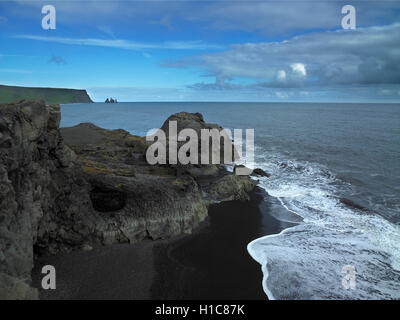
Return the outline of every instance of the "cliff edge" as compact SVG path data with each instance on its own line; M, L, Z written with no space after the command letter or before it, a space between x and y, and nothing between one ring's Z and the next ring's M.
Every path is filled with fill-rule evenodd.
M30 100L42 100L49 104L56 104L79 103L91 103L93 102L85 90L71 89L56 88L28 87L8 86L4 85L0 85L0 103L10 103L21 99Z

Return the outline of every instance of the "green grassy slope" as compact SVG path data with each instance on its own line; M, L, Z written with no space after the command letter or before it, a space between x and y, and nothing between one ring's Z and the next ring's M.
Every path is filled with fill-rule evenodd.
M7 103L18 100L22 99L29 100L38 100L36 99L44 100L47 104L64 103L88 103L92 102L92 101L85 90L68 89L54 88L41 88L21 87L0 85L0 103Z

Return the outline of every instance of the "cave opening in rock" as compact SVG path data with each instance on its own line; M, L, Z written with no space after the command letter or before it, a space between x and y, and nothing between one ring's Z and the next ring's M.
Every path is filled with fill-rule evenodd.
M124 208L126 204L126 198L127 198L125 193L120 191L103 188L95 187L90 193L90 197L93 207L96 211L103 212L111 212L120 210Z

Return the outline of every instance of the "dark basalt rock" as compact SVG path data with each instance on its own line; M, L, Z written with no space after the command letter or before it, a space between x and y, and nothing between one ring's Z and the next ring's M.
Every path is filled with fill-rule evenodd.
M96 187L90 191L90 197L93 207L96 211L103 212L112 212L120 210L124 208L126 204L126 197L127 199L126 193L114 190L102 189Z
M197 133L198 141L199 158L198 163L201 163L201 152L203 152L201 144L201 132L203 129L210 130L217 130L221 133L223 133L224 128L216 124L208 123L205 122L202 114L198 113L179 112L170 116L163 124L161 128L164 132L169 139L170 137L170 121L176 121L177 125L177 130L176 135L184 129L193 129ZM227 137L220 140L220 150L219 155L220 159L219 163L223 163L224 159L225 144L227 143L231 145L232 149L232 156L229 158L234 161L238 159L238 154L233 146L231 139ZM212 140L210 137L209 142L209 156L210 154L209 162L211 165L212 161L212 156L213 150L211 146ZM178 148L187 142L178 142ZM231 164L232 162L226 164ZM167 140L168 145L168 139ZM168 159L168 153L167 156Z
M257 168L253 170L252 175L253 176L259 176L266 177L270 177L270 174L259 168Z
M33 264L33 245L39 242L47 247L47 251L52 251L53 246L49 244L52 238L63 239L56 235L62 227L67 232L72 231L74 227L70 218L82 211L90 208L85 201L87 193L85 183L79 182L72 162L74 158L74 154L63 142L58 130L60 118L60 110L59 105L45 106L43 102L22 101L10 104L0 104L0 218L1 222L0 229L0 298L25 299L37 298L37 292L29 286L30 274Z
M258 168L251 170L247 168L243 165L235 165L233 170L236 175L237 171L235 171L239 168L246 168L251 174L249 175L253 176L270 177L271 175L263 170L259 168Z
M200 138L200 129L217 129L222 130L223 128L216 124L210 124L205 122L203 117L201 113L197 113L179 112L181 113L174 114L167 118L167 119L163 124L161 128L168 136L169 132L169 121L177 121L177 129L178 133L184 129L189 128L195 130Z
M108 97L105 101L105 103L117 103L118 102L117 99L109 98Z
M150 238L155 239L166 238L183 233L191 233L207 215L207 206L214 202L239 199L246 200L247 194L257 184L248 177L238 177L228 173L220 165L194 166L148 165L144 156L148 145L144 138L131 135L125 130L106 130L91 124L83 124L70 128L59 129L60 117L60 105L45 106L44 102L21 101L11 104L0 104L0 299L37 299L37 290L30 287L30 274L33 266L34 254L52 254L95 245L122 242L132 243ZM200 114L178 116L178 128L180 119L192 118L187 124L198 130L207 125Z

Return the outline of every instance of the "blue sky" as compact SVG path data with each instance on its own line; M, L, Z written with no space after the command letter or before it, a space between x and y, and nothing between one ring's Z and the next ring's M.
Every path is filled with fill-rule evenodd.
M371 1L367 0L341 1L326 0L234 1L194 1L188 0L170 1L0 1L0 84L27 86L85 88L96 102L111 96L123 101L381 101L400 102L400 1ZM351 3L356 9L356 30L343 30L341 7ZM41 12L42 6L49 4L56 8L56 30L44 30L40 22L44 16Z

